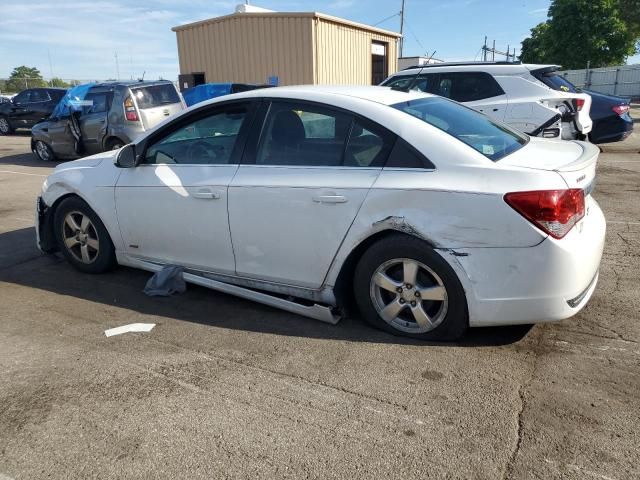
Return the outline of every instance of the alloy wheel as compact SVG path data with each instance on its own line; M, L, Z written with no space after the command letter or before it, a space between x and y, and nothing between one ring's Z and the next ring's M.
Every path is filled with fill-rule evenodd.
M99 252L99 240L97 230L87 215L78 211L73 211L68 213L65 217L63 225L63 237L65 246L74 258L80 262L87 264L93 263L97 257Z
M370 296L377 313L383 320L394 328L409 333L425 333L431 331L441 324L447 314L448 306L448 298L446 289L442 280L434 271L422 263L412 259L404 258L399 258L386 261L376 269L372 276L370 284Z
M0 118L0 133L4 134L8 134L10 130L10 127L8 121L4 118Z
M49 149L46 144L45 144L41 141L37 141L35 147L36 145L36 150L38 154L39 158L45 161L50 161L51 159L51 155Z

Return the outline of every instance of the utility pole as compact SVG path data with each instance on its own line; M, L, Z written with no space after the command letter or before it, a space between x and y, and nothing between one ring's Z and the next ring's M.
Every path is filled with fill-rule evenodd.
M487 36L485 36L484 43L483 48L482 46L483 52L483 61L487 62Z
M493 40L492 55L492 61L495 61L495 39Z
M399 56L401 59L403 56L403 41L404 39L403 34L404 20L405 4L405 0L401 0L400 21L400 35Z
M48 49L47 48L49 66L50 68L50 84L52 87L51 83L51 79L52 80L54 76L52 67L52 63L51 59L50 50Z

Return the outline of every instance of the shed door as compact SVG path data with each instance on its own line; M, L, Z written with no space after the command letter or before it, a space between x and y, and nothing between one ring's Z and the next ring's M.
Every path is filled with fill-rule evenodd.
M387 59L388 45L386 42L372 41L371 47L372 61L372 85L378 85L386 79L388 75L388 57Z

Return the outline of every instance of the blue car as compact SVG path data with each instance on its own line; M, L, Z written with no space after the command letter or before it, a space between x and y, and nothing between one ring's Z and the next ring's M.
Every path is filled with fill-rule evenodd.
M181 91L186 104L188 107L206 100L229 94L242 92L262 88L267 88L273 85L258 85L235 83L206 83Z

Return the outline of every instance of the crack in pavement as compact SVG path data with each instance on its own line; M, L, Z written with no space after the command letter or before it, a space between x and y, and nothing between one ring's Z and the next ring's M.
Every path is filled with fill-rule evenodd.
M526 394L535 375L537 369L538 359L538 352L542 343L544 331L540 330L535 346L532 347L533 360L529 371L518 388L518 394L520 405L516 415L515 442L510 455L506 463L502 477L503 480L513 477L513 471L517 457L521 450L524 430L523 414L527 404Z

